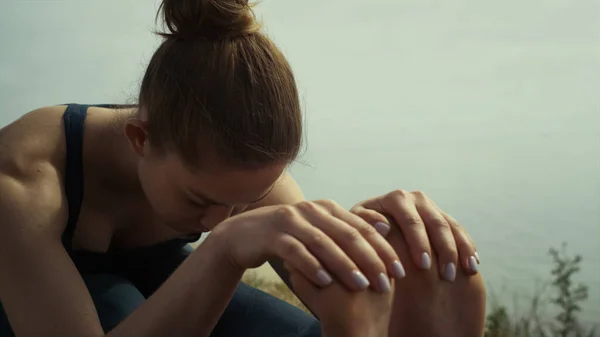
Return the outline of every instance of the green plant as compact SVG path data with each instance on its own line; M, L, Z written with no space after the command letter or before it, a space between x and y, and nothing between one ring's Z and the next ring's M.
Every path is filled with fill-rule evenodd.
M550 272L550 280L537 289L531 298L527 315L521 315L515 318L509 315L506 306L495 303L486 318L486 337L597 337L595 326L586 331L580 322L578 316L581 311L580 304L588 299L588 286L581 284L575 284L573 278L581 269L582 256L578 255L571 257L567 252L567 244L563 243L561 249L551 248L548 252L552 259L553 267ZM549 304L553 305L558 311L552 322L544 322L539 311ZM552 291L549 300L545 299L548 291Z
M487 316L486 321L486 337L512 337L512 330L511 321L508 314L507 309L503 306L495 306L492 310Z
M580 303L588 299L588 286L583 284L574 284L572 279L574 274L578 273L581 269L581 264L582 258L579 254L572 257L567 254L566 250L567 244L563 243L561 251L552 247L549 251L549 255L553 258L554 267L551 272L552 278L552 285L555 289L555 293L550 302L554 304L561 310L555 317L555 322L551 325L551 329L553 336L560 337L578 337L591 336L595 335L595 329L585 332L579 321L577 316L581 311Z

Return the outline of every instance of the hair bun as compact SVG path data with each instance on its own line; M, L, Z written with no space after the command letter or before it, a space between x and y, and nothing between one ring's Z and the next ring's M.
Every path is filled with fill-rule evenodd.
M165 38L187 39L203 38L216 39L229 38L256 32L260 28L256 20L250 4L245 0L163 0L160 6L158 16L162 10L163 19L168 31L159 33Z

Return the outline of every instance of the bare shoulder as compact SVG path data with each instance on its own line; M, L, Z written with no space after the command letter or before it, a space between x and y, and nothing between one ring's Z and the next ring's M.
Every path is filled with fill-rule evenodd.
M46 235L51 233L58 235L62 232L68 210L64 198L62 183L62 177L65 155L65 148L62 121L62 116L65 106L41 108L30 112L0 130L0 199L0 236L9 237L20 234L37 232Z
M65 151L62 121L63 106L35 110L23 116L0 130L0 295L4 309L16 336L40 336L44 335L67 336L104 336L85 285L62 243L61 237L67 222L68 208L63 189L62 169Z
M0 130L0 173L21 180L35 179L38 174L49 169L62 171L64 165L65 149L64 129L62 122L62 116L65 110L66 106L51 106L37 109L27 113L15 121Z

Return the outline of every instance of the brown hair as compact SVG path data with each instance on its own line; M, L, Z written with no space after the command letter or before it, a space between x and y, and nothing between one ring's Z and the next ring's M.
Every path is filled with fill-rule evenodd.
M205 166L207 157L222 164L242 168L253 168L274 162L289 163L298 155L302 139L302 117L296 84L291 68L283 55L270 39L262 33L247 0L163 0L156 17L162 14L167 31L158 33L165 38L151 59L141 84L139 99L140 108L147 110L149 139L153 147L161 151L175 151L186 163L195 167Z

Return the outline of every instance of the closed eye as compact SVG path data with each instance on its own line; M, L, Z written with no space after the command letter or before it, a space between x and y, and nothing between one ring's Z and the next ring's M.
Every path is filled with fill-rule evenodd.
M185 198L187 204L195 208L204 208L208 206L208 204L204 202L188 198Z

